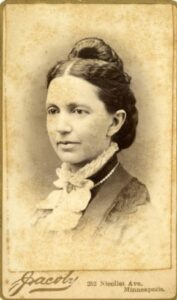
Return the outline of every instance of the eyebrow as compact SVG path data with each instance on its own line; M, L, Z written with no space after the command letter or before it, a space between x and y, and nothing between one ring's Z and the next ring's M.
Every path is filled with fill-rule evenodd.
M47 109L52 106L56 108L58 108L58 106L56 104L52 103L46 103L46 109Z
M80 108L80 106L88 109L92 109L90 107L84 104L72 102L73 103L69 103L68 106L67 104L68 108L72 109L78 107L79 106Z
M70 103L66 106L70 109L73 109L77 107L81 107L80 106L88 109L92 109L90 107L84 104L72 102L73 103ZM48 102L47 104L46 102L46 109L50 107L51 106L56 107L54 108L59 108L59 106L53 103Z

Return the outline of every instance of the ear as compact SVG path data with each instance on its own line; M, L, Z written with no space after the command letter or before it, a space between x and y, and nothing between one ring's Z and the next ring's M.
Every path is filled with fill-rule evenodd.
M120 130L120 129L124 123L126 119L126 112L123 110L118 110L113 114L112 118L112 122L109 127L108 129L107 136L111 137Z

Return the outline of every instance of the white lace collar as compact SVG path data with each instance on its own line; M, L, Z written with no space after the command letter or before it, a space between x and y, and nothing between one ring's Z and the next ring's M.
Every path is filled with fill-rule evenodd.
M46 216L41 222L42 226L48 231L66 231L72 229L76 227L82 215L82 213L86 208L91 198L91 190L94 186L93 180L87 179L96 173L105 165L118 149L118 145L112 142L108 149L107 149L100 155L94 160L87 164L76 172L71 171L68 164L64 163L62 164L61 168L57 168L56 172L58 177L54 184L58 189L49 194L48 198L40 203L36 208L44 210L52 209L52 213Z

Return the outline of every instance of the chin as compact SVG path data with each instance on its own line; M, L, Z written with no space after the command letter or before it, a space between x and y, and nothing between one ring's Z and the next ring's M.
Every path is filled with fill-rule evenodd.
M72 165L81 165L79 164L84 165L88 160L85 158L81 159L81 158L72 154L66 153L67 154L62 154L62 155L57 153L57 154L59 158L62 162L71 164Z

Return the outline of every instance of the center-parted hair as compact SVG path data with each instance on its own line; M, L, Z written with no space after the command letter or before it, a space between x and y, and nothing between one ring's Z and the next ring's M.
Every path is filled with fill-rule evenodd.
M124 71L123 62L113 49L102 40L97 38L85 38L76 43L68 56L68 59L63 61L59 61L49 72L47 76L47 88L54 78L62 76L67 72L70 75L81 78L89 82L98 87L98 95L100 100L103 101L108 112L113 113L120 109L126 110L126 120L121 128L112 138L112 140L118 143L120 150L127 148L133 143L136 133L136 128L138 121L138 112L135 105L137 103L134 95L130 88L131 77Z

